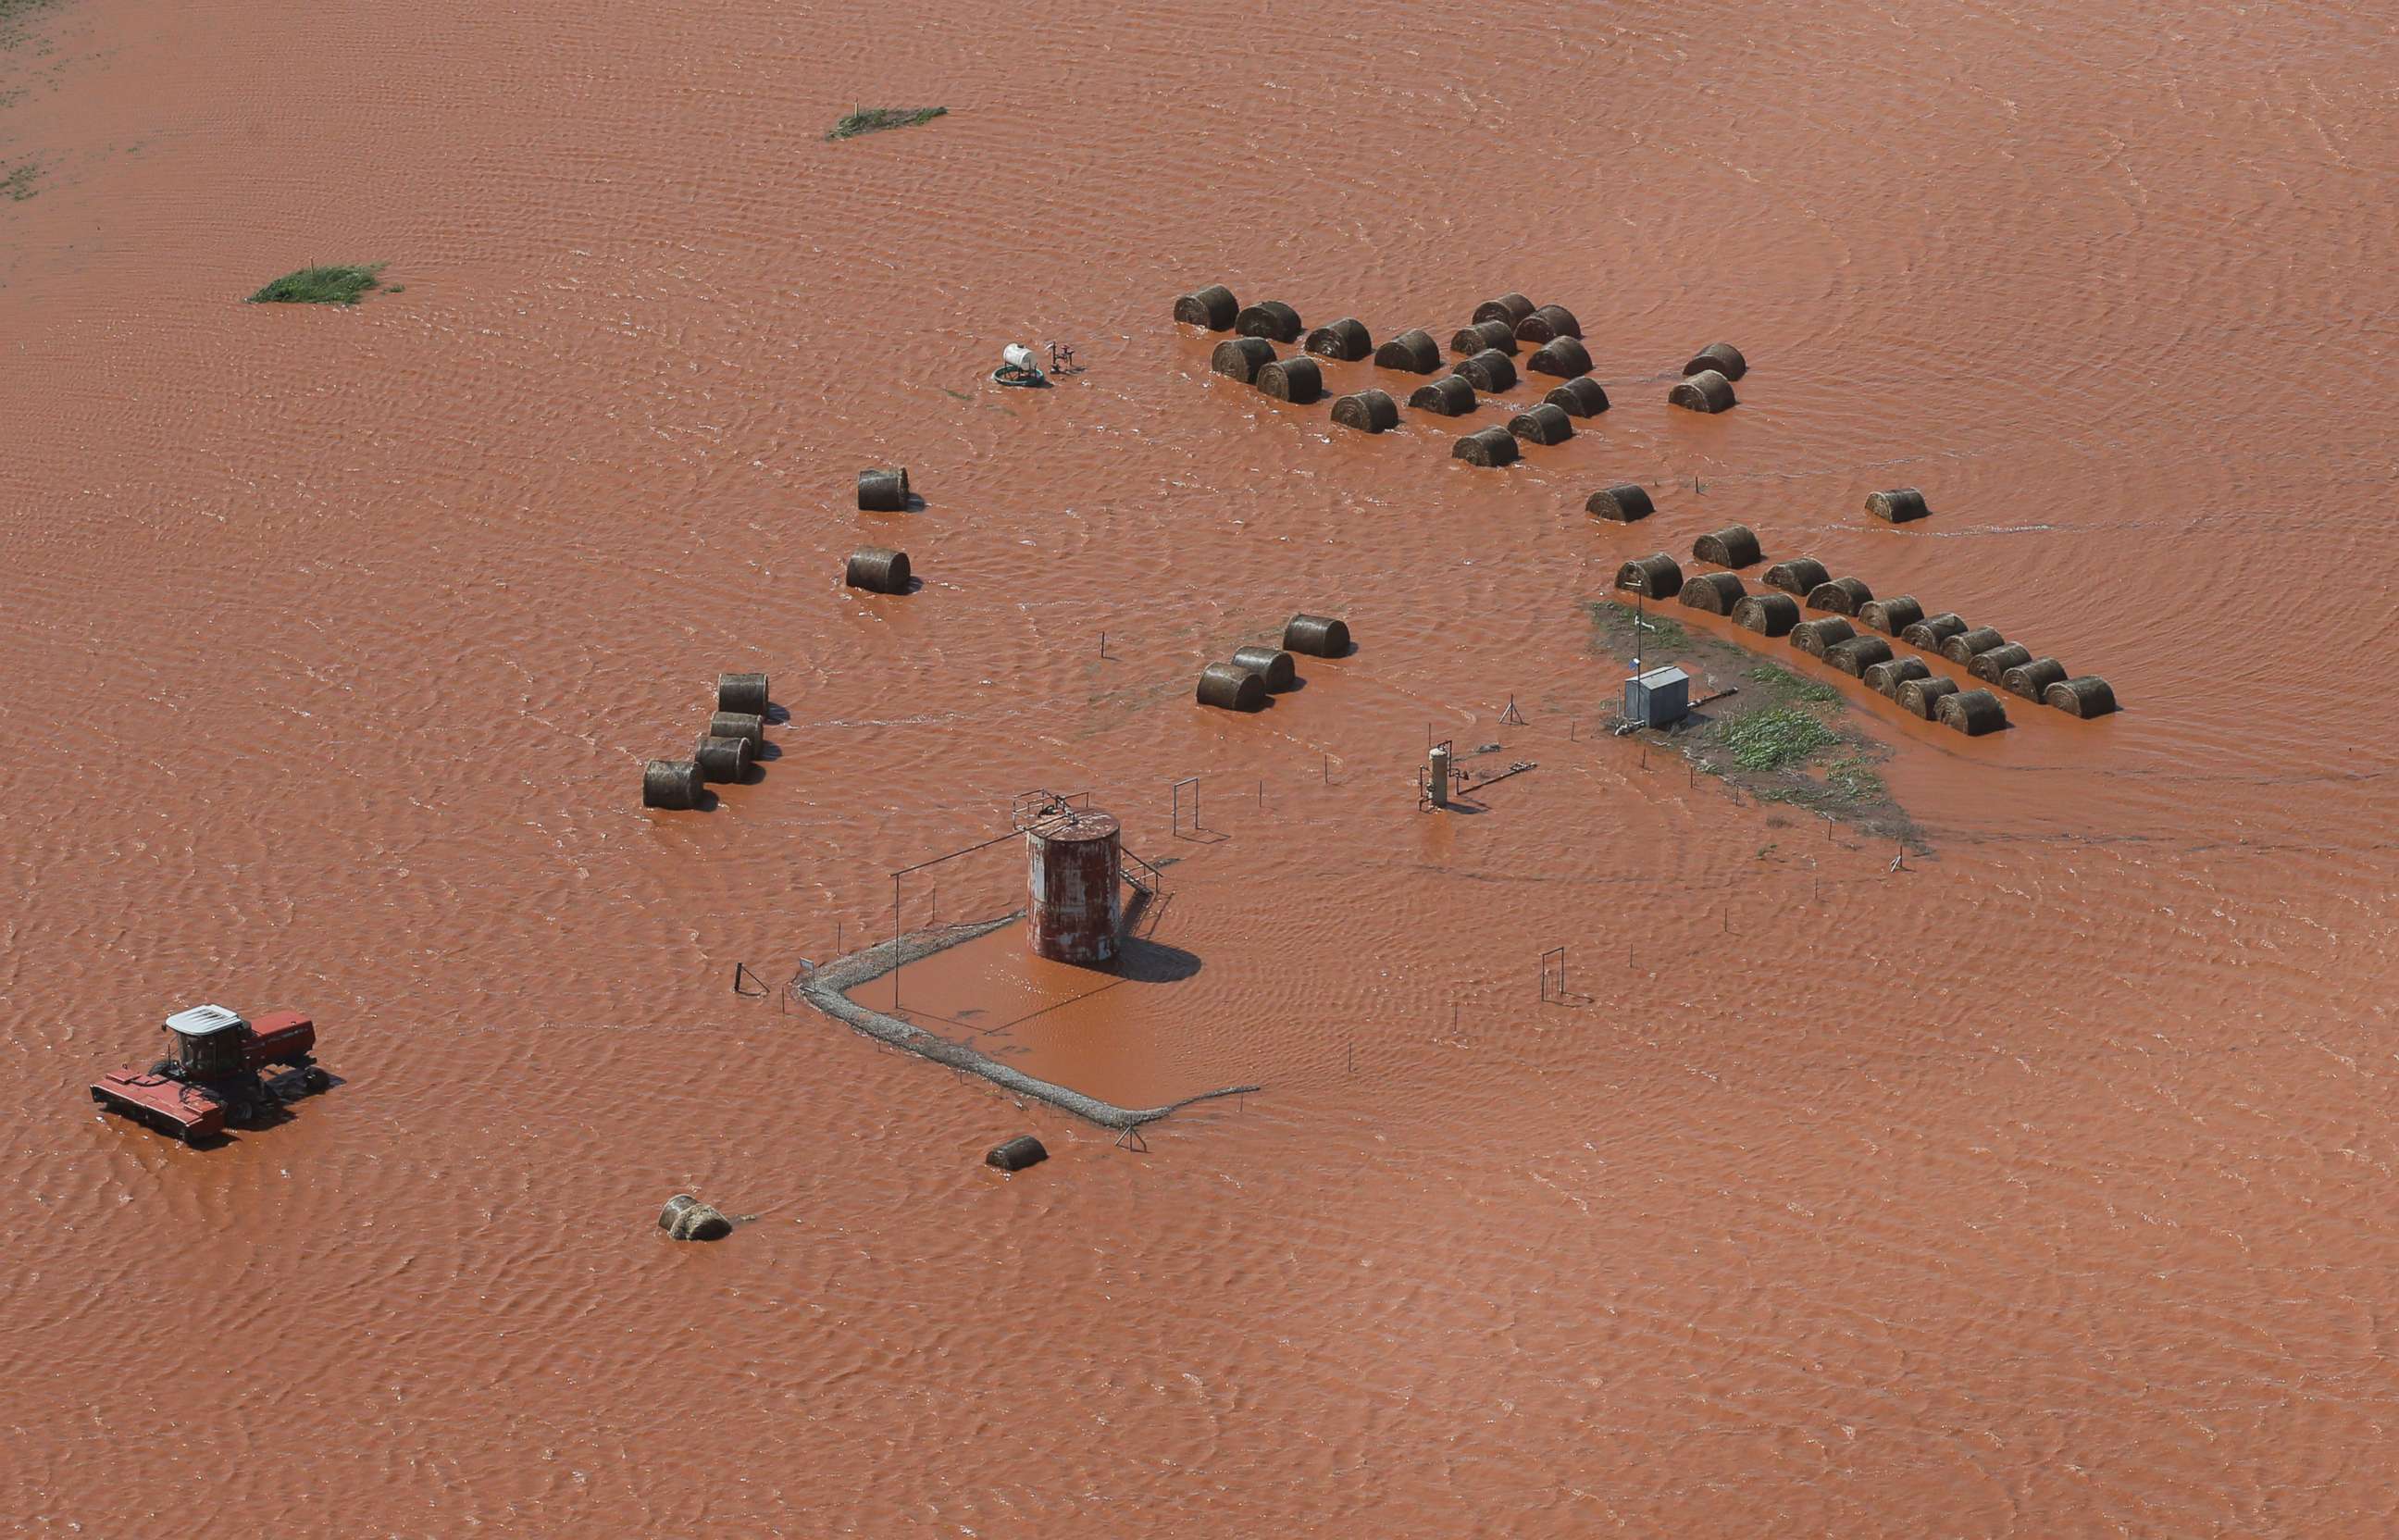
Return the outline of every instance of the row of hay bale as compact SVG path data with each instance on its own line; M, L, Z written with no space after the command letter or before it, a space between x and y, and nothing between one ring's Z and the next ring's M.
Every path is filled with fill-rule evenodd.
M699 807L705 795L704 783L736 783L746 776L764 742L765 719L770 704L768 675L762 672L720 673L713 709L705 731L698 736L691 760L651 759L644 766L642 804L648 809L690 810Z
M1255 644L1238 647L1227 663L1210 663L1202 668L1196 690L1198 704L1223 709L1251 711L1262 709L1271 696L1296 688L1298 682L1294 654L1330 658L1345 656L1350 649L1349 628L1339 618L1299 613L1286 622L1281 647Z
M1239 339L1301 344L1307 355L1351 362L1371 358L1376 366L1429 374L1440 366L1440 348L1432 334L1422 329L1409 329L1377 347L1366 324L1353 317L1344 317L1325 326L1308 330L1295 308L1283 301L1268 301L1242 307L1231 290L1222 285L1213 285L1176 298L1173 310L1174 320L1211 331L1234 332Z
M1631 522L1648 516L1655 508L1646 491L1636 486L1618 485L1593 493L1585 507L1593 517L1619 522ZM1901 488L1872 493L1865 502L1869 511L1889 522L1904 522L1930 516L1924 493L1915 488ZM1604 392L1599 410L1606 410Z

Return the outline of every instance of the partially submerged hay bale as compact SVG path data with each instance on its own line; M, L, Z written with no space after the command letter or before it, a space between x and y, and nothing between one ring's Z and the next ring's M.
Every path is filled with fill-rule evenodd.
M1922 605L1913 597L1904 595L1873 600L1861 605L1856 612L1861 622L1872 630L1890 636L1898 636L1908 627L1923 618Z
M1861 678L1868 668L1891 661L1894 655L1890 642L1881 636L1864 635L1828 647L1823 655L1823 661L1842 673Z
M1302 613L1293 615L1286 625L1282 639L1282 647L1291 653L1335 659L1348 655L1351 645L1350 632L1345 622L1337 618Z
M1768 569L1763 581L1769 586L1801 598L1830 579L1830 574L1823 563L1812 558L1801 557L1778 562Z
M1746 372L1746 359L1738 348L1727 343L1714 343L1701 349L1682 369L1686 377L1711 371L1721 374L1729 381L1739 381Z
M1573 336L1561 337L1543 345L1526 361L1529 371L1560 378L1574 378L1587 374L1593 367L1593 360L1583 344Z
M1282 693L1294 689L1297 680L1294 659L1289 651L1269 645L1246 645L1236 650L1231 658L1231 663L1258 676L1270 693Z
M1801 622L1792 628L1788 637L1792 645L1811 656L1823 657L1831 647L1853 640L1858 635L1848 620L1838 617L1824 617Z
M1512 331L1505 323L1494 321L1471 325L1455 332L1450 343L1450 350L1454 353L1470 357L1485 351L1497 351L1512 356L1517 350Z
M1954 612L1943 612L1908 625L1901 632L1901 639L1909 644L1930 651L1938 651L1948 639L1964 633L1969 624Z
M708 725L708 736L733 737L743 739L755 748L764 744L765 719L762 714L719 711L712 714Z
M2019 643L2008 643L1977 654L1970 660L1969 670L1972 677L1989 683L1999 683L2008 669L2026 665L2032 661L2030 648Z
M1380 389L1369 389L1338 398L1332 408L1332 420L1335 425L1369 433L1379 433L1397 426L1399 420L1399 408L1393 398Z
M728 1236L733 1228L730 1220L719 1210L689 1195L678 1195L669 1199L662 1209L658 1221L659 1227L672 1239L680 1241L714 1241Z
M1491 426L1467 435L1455 441L1452 455L1477 466L1497 467L1512 464L1521 458L1521 451L1516 440L1504 427Z
M1524 441L1546 446L1563 442L1574 436L1572 421L1563 408L1545 402L1510 419L1509 430L1511 435Z
M1737 626L1770 637L1781 637L1788 634L1800 619L1798 601L1788 594L1780 592L1761 592L1745 596L1732 610L1731 618Z
M1587 418L1606 412L1610 404L1604 388L1594 380L1585 376L1570 379L1549 392L1544 400L1559 407L1574 416Z
M1408 406L1413 409L1447 416L1470 415L1476 408L1477 399L1472 384L1461 376L1449 374L1418 388L1409 399Z
M1572 313L1562 305L1544 304L1515 323L1515 334L1520 340L1538 344L1547 344L1560 338L1580 338L1581 332L1579 322Z
M1375 351L1371 336L1363 323L1354 317L1343 317L1327 326L1316 329L1308 333L1303 345L1308 354L1347 361L1357 361L1367 358Z
M1805 597L1808 607L1839 615L1856 616L1864 605L1874 599L1870 588L1861 579L1851 576L1843 576L1819 584Z
M1618 588L1634 592L1652 599L1672 598L1682 589L1684 579L1679 564L1669 555L1661 552L1626 561L1618 569L1614 586Z
M700 769L694 762L654 759L646 763L644 776L642 804L644 807L672 810L688 810L697 807L703 790Z
M992 1168L1012 1173L1039 1163L1049 1158L1046 1147L1033 1135L1017 1136L986 1152L985 1163Z
M1866 510L1875 517L1892 523L1904 522L1928 517L1930 511L1922 493L1916 488L1901 488L1871 493L1865 501Z
M1670 405L1702 413L1716 413L1728 410L1737 404L1737 399L1728 381L1721 373L1709 370L1688 377L1672 387L1668 399Z
M1317 401L1324 394L1321 366L1311 358L1293 357L1264 365L1257 372L1254 383L1261 392L1274 399L1303 405Z
M1265 339L1254 337L1240 337L1220 343L1212 351L1210 365L1213 371L1245 385L1254 384L1257 371L1276 359L1272 344Z
M1746 596L1743 586L1738 576L1728 573L1714 573L1691 576L1687 579L1678 597L1682 604L1708 614L1726 615Z
M2111 713L2119 709L2109 683L2099 676L2077 676L2049 686L2042 695L2045 704L2080 718L2092 718Z
M889 548L868 547L858 549L847 561L845 581L847 586L872 592L894 595L909 592L912 574L909 559L903 551Z
M1940 643L1940 651L1945 657L1961 665L1968 665L1980 654L2006 645L2004 636L1994 628L1984 627L1964 630L1949 637Z
M720 673L716 686L716 710L765 714L770 703L767 674L761 672L739 672L735 673Z
M1240 308L1236 297L1230 290L1221 285L1213 285L1179 297L1174 304L1173 317L1176 322L1199 326L1213 331L1224 331L1233 326Z
M1414 329L1386 342L1376 352L1373 359L1375 366L1429 374L1440 367L1441 354L1437 341L1423 329Z
M1902 682L1893 699L1898 705L1912 715L1929 721L1934 717L1940 700L1961 690L1961 685L1946 676L1931 675L1928 669L1928 677Z
M1477 324L1493 321L1503 322L1512 330L1517 323L1532 314L1535 308L1533 302L1522 293L1511 291L1483 303L1472 312L1471 320Z
M721 736L704 734L698 738L693 758L706 782L735 783L741 779L752 763L752 744L747 737Z
M858 507L861 511L905 511L910 491L906 468L861 470L858 476Z
M1654 512L1654 505L1646 489L1636 484L1623 483L1609 486L1593 493L1586 503L1586 511L1594 517L1612 521L1627 523L1645 519Z
M1496 349L1486 349L1454 365L1452 372L1466 378L1484 394L1499 394L1513 388L1517 383L1517 375L1512 360L1504 353Z
M1730 568L1745 567L1762 560L1762 550L1757 536L1745 525L1735 524L1698 537L1693 544L1694 559Z
M1980 689L1945 694L1936 704L1936 716L1941 724L1970 736L1980 736L2006 727L2007 719L2003 703L1991 691Z
M1231 710L1256 711L1265 706L1268 693L1264 680L1252 671L1231 664L1213 663L1202 668L1195 696L1200 705Z
M1277 301L1266 301L1242 308L1235 318L1234 331L1240 336L1265 339L1287 344L1298 341L1305 330L1298 313L1289 304Z
M1869 667L1861 677L1866 684L1887 696L1895 697L1900 687L1909 681L1931 678L1930 667L1918 657L1911 656L1896 657Z
M2038 703L2043 701L2049 686L2065 682L2068 676L2065 666L2054 657L2037 657L2026 663L2006 669L1999 681L2001 688L2008 693Z

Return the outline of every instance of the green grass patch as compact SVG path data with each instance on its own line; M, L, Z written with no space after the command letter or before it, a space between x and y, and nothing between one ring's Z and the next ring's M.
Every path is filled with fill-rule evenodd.
M1623 650L1630 654L1636 640L1644 647L1683 648L1688 643L1688 635L1680 623L1666 615L1637 611L1634 607L1606 600L1585 601L1590 616L1599 629L1623 645Z
M0 194L12 201L24 201L35 196L37 190L35 184L39 169L37 163L28 160L10 169L5 176L0 176Z
M363 294L381 287L378 276L384 264L367 265L335 265L306 268L274 280L249 297L249 303L308 304L355 305Z
M941 106L919 108L865 108L861 106L843 117L826 136L826 140L836 142L880 130L920 125L947 114L948 108Z
M1835 762L1826 767L1826 783L1834 794L1850 803L1868 803L1883 800L1886 789L1882 778L1872 767L1858 758L1850 757Z
M1807 702L1828 702L1839 699L1839 691L1827 683L1809 679L1772 663L1761 663L1749 669L1746 677L1753 682L1790 698Z
M1728 720L1718 730L1719 740L1740 770L1755 773L1772 772L1806 761L1809 757L1840 741L1837 734L1813 716L1793 708L1777 708L1747 713Z

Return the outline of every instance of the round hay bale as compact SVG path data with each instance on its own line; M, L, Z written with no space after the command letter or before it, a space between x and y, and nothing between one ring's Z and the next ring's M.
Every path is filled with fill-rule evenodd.
M1963 633L1968 628L1968 622L1953 612L1944 612L1905 626L1901 632L1901 639L1908 644L1929 651L1938 651L1948 639Z
M1522 455L1516 439L1504 427L1491 426L1462 437L1453 445L1453 456L1478 466L1496 467L1514 464Z
M1671 387L1668 399L1670 405L1702 413L1715 413L1728 411L1738 403L1730 384L1724 375L1712 369L1688 377Z
M1945 676L1931 675L1928 669L1927 677L1902 682L1893 698L1900 707L1910 714L1928 721L1934 717L1939 700L1960 691L1961 687L1956 681Z
M1281 646L1290 653L1327 658L1346 656L1351 648L1351 634L1345 622L1336 618L1301 613L1295 615L1286 623Z
M1608 410L1610 404L1604 388L1594 380L1584 376L1570 379L1549 392L1544 400L1559 407L1573 416L1586 418L1595 416Z
M1975 679L1995 684L1999 683L2008 669L2026 665L2032 661L2032 655L2028 647L2019 643L2009 643L1975 654L1969 663L1969 671Z
M1564 306L1545 304L1515 322L1515 334L1519 340L1544 344L1561 338L1579 339L1582 335L1578 319Z
M1512 356L1517 350L1512 331L1504 323L1494 321L1471 325L1454 333L1450 344L1452 353L1470 356L1487 351L1497 351Z
M698 765L704 782L738 783L752 763L752 744L749 738L738 736L720 736L704 734L698 738L693 760Z
M1449 374L1418 388L1407 401L1410 408L1447 416L1461 416L1470 414L1476 409L1477 398L1471 384L1461 376Z
M1780 592L1761 592L1745 596L1732 610L1731 618L1737 626L1770 637L1785 637L1800 620L1800 610L1797 601L1788 594Z
M1895 596L1869 601L1860 605L1856 613L1860 621L1869 628L1885 635L1897 636L1906 628L1923 618L1922 605L1913 596Z
M1303 345L1307 353L1345 361L1356 361L1366 358L1375 351L1370 333L1364 324L1354 317L1343 317L1327 326L1316 329L1308 333Z
M2065 666L2053 657L2037 657L2026 663L2010 668L2004 671L1999 681L2001 688L2008 693L2039 703L2042 701L2050 685L2063 682L2068 677Z
M1213 331L1224 331L1234 325L1240 308L1236 297L1230 290L1221 285L1213 285L1177 298L1174 306L1174 319L1180 323L1199 326Z
M1552 445L1563 442L1574 436L1573 421L1562 407L1544 402L1514 416L1509 423L1509 432L1523 441L1543 445Z
M703 790L700 769L694 762L654 759L646 762L644 775L642 803L644 807L673 810L687 810L697 807Z
M1932 677L1929 666L1919 658L1912 656L1897 657L1869 667L1862 677L1865 683L1886 696L1895 698L1900 686L1912 680L1920 680Z
M1661 552L1626 561L1618 570L1614 585L1617 588L1635 592L1652 600L1674 597L1683 588L1684 576L1678 564L1670 555Z
M1229 710L1256 711L1266 705L1268 693L1265 682L1255 673L1231 664L1213 663L1203 667L1195 695L1200 704Z
M1472 312L1471 320L1477 324L1494 321L1503 322L1512 330L1517 323L1532 314L1535 308L1533 302L1523 294L1511 291L1483 303Z
M672 1230L675 1222L684 1210L697 1205L698 1200L691 1195L674 1195L663 1206L658 1221L660 1230Z
M1916 488L1901 488L1871 493L1865 501L1866 510L1872 515L1888 522L1898 523L1926 518L1930 511L1922 493Z
M1762 550L1757 536L1747 526L1737 524L1697 537L1693 545L1694 559L1729 568L1746 567L1762 560Z
M1844 674L1861 678L1868 668L1891 661L1894 655L1890 642L1881 636L1864 635L1828 647L1823 657L1826 663Z
M1687 377L1709 371L1721 374L1728 381L1738 381L1746 374L1746 360L1739 349L1728 344L1715 343L1704 347L1685 364L1682 371Z
M2049 686L2042 695L2045 704L2079 718L2093 718L2111 713L2119 709L2109 683L2099 676L2077 676Z
M1980 736L2006 727L2007 720L2004 706L1998 696L1987 690L1976 689L1946 694L1938 700L1935 709L1939 723L1969 736Z
M1824 617L1801 622L1790 629L1789 640L1792 645L1809 655L1823 658L1831 647L1854 639L1857 634L1848 620L1838 617Z
M1048 1159L1047 1148L1033 1135L1017 1136L991 1149L985 1155L985 1164L1005 1172L1016 1172Z
M895 595L908 593L912 575L910 561L903 551L889 548L868 547L854 551L847 561L845 582L849 587L878 593Z
M1452 373L1467 378L1481 393L1497 395L1513 388L1517 383L1517 374L1512 361L1506 354L1496 349L1487 349L1453 365Z
M1440 368L1441 353L1437 341L1423 329L1413 329L1385 343L1376 351L1373 360L1376 366L1420 373L1430 373Z
M1862 580L1850 575L1823 582L1810 590L1805 599L1808 607L1839 615L1856 616L1863 605L1872 601L1872 589Z
M1257 675L1270 693L1283 693L1294 688L1297 681L1294 660L1290 651L1268 645L1246 645L1236 650L1230 658L1233 665Z
M660 1212L658 1223L671 1238L679 1241L712 1241L723 1238L731 1233L732 1223L722 1212L688 1195L678 1195L669 1200Z
M1335 425L1369 433L1379 433L1397 426L1399 420L1399 408L1393 398L1380 389L1369 389L1338 398L1332 407L1332 420Z
M1240 337L1221 342L1212 351L1210 365L1213 371L1245 385L1254 384L1257 371L1276 359L1272 344L1263 338Z
M1982 627L1961 631L1947 638L1940 643L1940 651L1945 657L1961 665L1969 665L1976 655L2006 645L2004 636L1994 628Z
M1263 339L1288 344L1298 341L1305 331L1300 316L1292 306L1279 301L1267 301L1243 307L1235 317L1234 330L1239 336Z
M720 673L716 686L716 709L764 715L770 704L767 674L762 672L741 672L738 673Z
M1321 366L1311 358L1293 357L1264 365L1257 372L1254 383L1260 391L1273 399L1304 405L1317 401L1324 394Z
M1623 483L1609 486L1593 493L1586 503L1586 511L1596 518L1624 524L1645 519L1654 512L1654 505L1646 489L1636 484Z
M1828 581L1830 574L1823 563L1814 559L1803 557L1779 561L1768 569L1763 580L1767 585L1803 599L1816 588Z
M1530 372L1569 379L1588 374L1593 366L1592 358L1583 344L1576 338L1568 336L1553 340L1538 349L1526 362Z
M1677 598L1683 605L1709 614L1728 615L1746 594L1739 576L1728 573L1712 573L1687 577Z
M752 746L753 750L764 744L764 717L758 714L718 711L711 715L706 736L742 738Z
M909 493L908 475L904 467L889 469L872 469L860 471L857 480L858 507L864 511L893 512L906 510Z

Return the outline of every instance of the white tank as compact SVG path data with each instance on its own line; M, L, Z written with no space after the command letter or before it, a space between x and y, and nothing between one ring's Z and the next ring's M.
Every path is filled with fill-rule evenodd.
M1008 366L1022 370L1031 370L1037 367L1035 355L1030 348L1021 344L1011 343L1003 348L1003 359Z
M1446 744L1433 746L1429 755L1429 785L1430 800L1435 806L1443 807L1448 806L1451 779L1451 751Z

